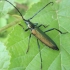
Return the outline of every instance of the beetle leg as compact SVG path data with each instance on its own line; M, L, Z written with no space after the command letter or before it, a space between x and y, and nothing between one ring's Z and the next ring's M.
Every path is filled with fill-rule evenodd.
M24 29L23 25L19 24L18 25L20 26ZM27 31L30 29L28 28L26 29L24 30Z
M41 54L40 45L38 40L37 38L37 42L39 50L40 55L41 65L41 70L42 68L42 59Z
M19 24L18 25L20 26L24 29L23 25Z
M29 51L29 47L31 46L29 46L31 35L30 33L29 37L28 46L26 53Z
M27 31L30 29L28 28L26 29L24 30Z
M45 28L49 26L49 25L46 26L42 24L41 23L38 27L44 26L43 27Z
M55 30L61 33L61 34L65 34L69 32L63 32L55 28L51 28L53 29L50 29L44 32L48 32L54 30Z

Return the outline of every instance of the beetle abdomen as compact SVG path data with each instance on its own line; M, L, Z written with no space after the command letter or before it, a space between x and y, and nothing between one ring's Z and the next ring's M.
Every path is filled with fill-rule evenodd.
M47 46L53 49L58 50L59 50L57 46L51 38L38 28L34 28L36 29L32 29L32 34L37 38L43 43Z

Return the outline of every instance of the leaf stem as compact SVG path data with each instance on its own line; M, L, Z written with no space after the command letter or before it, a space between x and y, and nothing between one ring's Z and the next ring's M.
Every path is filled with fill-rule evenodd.
M21 21L21 17L19 20L15 20L15 21L9 24L8 24L5 26L1 28L0 27L0 32L2 32L15 25L18 24L19 21Z

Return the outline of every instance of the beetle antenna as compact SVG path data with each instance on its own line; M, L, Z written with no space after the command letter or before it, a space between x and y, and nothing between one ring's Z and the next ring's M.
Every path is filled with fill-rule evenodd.
M47 6L52 3L53 5L53 2L50 2L43 7L37 12L30 18L27 20L31 20L33 18L40 12Z
M19 11L17 7L14 6L11 2L7 0L3 0L3 1L7 1L9 3L17 10L24 21L28 21L27 20L23 18L23 16L20 11Z
M30 18L28 20L31 20L33 18L40 12L47 6L52 3L53 5L53 2L50 2L43 7L37 12ZM24 19L22 14L21 13L18 9L18 8L14 6L11 2L7 0L3 0L3 1L7 1L9 3L17 10L24 21L28 21L25 19Z

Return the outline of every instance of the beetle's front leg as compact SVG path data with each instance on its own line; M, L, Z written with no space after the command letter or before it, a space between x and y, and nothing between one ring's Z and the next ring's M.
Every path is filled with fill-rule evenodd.
M19 24L18 25L20 26L24 29L23 25ZM26 29L24 30L27 31L30 29L28 28Z
M38 27L44 26L43 27L45 28L49 26L49 25L46 26L42 24L41 23Z
M28 28L26 29L24 30L27 31L30 29Z
M23 25L21 24L17 24L20 26L24 29Z

